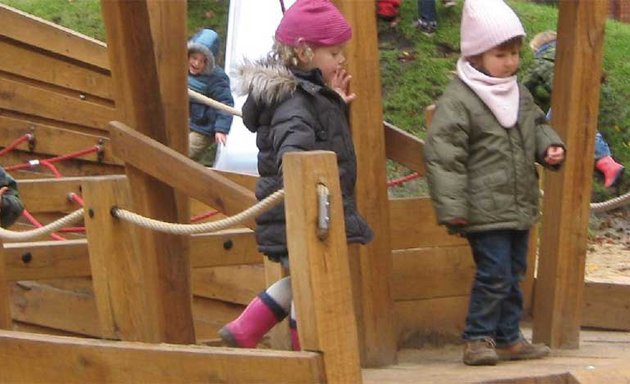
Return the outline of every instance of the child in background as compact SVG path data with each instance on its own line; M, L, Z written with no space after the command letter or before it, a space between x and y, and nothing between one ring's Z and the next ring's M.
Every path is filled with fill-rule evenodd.
M516 74L519 67L520 51L525 33L518 17L503 0L465 0L461 25L461 56L457 64L457 74L438 101L425 146L425 160L431 197L439 224L465 236L470 244L476 267L463 337L465 342L463 360L466 365L494 365L500 360L534 359L546 356L550 351L547 346L531 344L523 337L519 325L523 304L520 282L526 270L529 230L538 218L540 193L535 161L550 169L558 169L564 159L564 144L548 123L544 114L525 87L518 84Z
M216 65L215 59L218 55L220 41L217 33L210 29L202 29L188 41L188 88L192 90L229 106L234 106L230 85L230 80L222 68ZM232 115L192 100L189 103L189 157L199 162L206 149L215 143L224 146L232 124Z
M24 208L19 196L16 181L0 166L0 224L3 229L13 224L22 213Z
M350 77L343 68L345 61L343 50L352 33L350 25L329 0L298 0L285 13L275 33L275 43L270 56L257 62L244 64L239 70L240 91L249 95L243 107L243 120L246 127L257 135L259 177L256 187L256 196L260 201L283 187L282 158L285 153L296 151L326 150L336 152L340 179L347 239L349 243L367 243L373 236L371 229L357 211L354 195L356 176L356 158L350 133L347 103L354 99L356 95L347 93ZM291 313L290 324L293 349L299 350L290 278L286 277L273 284L254 299L239 317L222 328L218 333L226 344L233 347L253 348L272 327ZM288 256L284 205L280 204L257 217L256 238L259 250L271 260L288 267Z
M551 98L554 74L556 47L556 31L549 30L536 34L531 40L529 45L534 54L534 65L524 74L522 82L532 94L535 101L544 111L548 111L547 117L551 121ZM620 181L625 170L623 165L614 160L609 146L600 132L596 130L595 139L595 167L604 177L604 184L606 188L615 186ZM601 125L606 112L605 104L610 101L612 91L605 81L605 76L602 76L601 87L599 122Z

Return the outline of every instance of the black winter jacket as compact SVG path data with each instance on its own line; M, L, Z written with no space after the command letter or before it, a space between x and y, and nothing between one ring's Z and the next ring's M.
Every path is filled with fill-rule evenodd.
M258 150L258 169L260 176L256 188L256 197L261 200L283 187L282 157L285 153L293 151L326 150L336 152L344 210L347 242L366 244L374 235L366 222L357 211L354 194L356 176L356 159L348 123L348 112L346 104L336 92L325 86L319 69L308 72L292 71L270 58L257 62L244 64L239 70L240 88L249 94L243 108L244 125L255 134ZM256 235L259 250L275 261L287 255L285 212L281 203L258 217Z

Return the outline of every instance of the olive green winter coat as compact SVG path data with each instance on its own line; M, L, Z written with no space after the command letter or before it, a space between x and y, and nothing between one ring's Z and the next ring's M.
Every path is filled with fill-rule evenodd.
M481 99L457 77L450 84L437 102L435 114L429 129L424 152L428 183L438 223L446 225L451 219L464 218L469 224L452 229L462 232L472 232L503 229L526 230L537 220L539 209L539 185L535 162L545 165L544 158L547 148L551 145L564 146L563 142L549 125L542 110L536 106L531 95L524 86L520 86L520 102L518 119L515 127L503 128ZM558 167L546 166L553 169Z

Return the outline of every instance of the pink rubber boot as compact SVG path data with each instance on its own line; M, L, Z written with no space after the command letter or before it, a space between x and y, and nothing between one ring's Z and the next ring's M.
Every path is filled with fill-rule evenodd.
M229 323L219 330L219 335L225 344L230 347L243 348L255 348L264 335L285 316L277 316L267 304L258 296L248 304L248 305L238 318Z
M606 156L596 161L596 168L604 175L605 179L604 186L607 188L612 186L616 184L619 180L625 169L624 166L618 163L610 156Z

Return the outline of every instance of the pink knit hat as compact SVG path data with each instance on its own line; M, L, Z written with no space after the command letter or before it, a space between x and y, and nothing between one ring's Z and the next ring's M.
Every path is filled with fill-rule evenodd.
M518 17L510 7L502 0L466 0L463 9L460 33L461 42L460 43L462 56L469 57L477 55L487 51L517 36L525 36L526 34Z
M352 29L346 20L337 8L328 0L297 0L285 13L275 33L275 39L279 42L291 46L296 46L302 43L309 43L321 46L329 46L338 45L344 43L350 39L352 35Z

